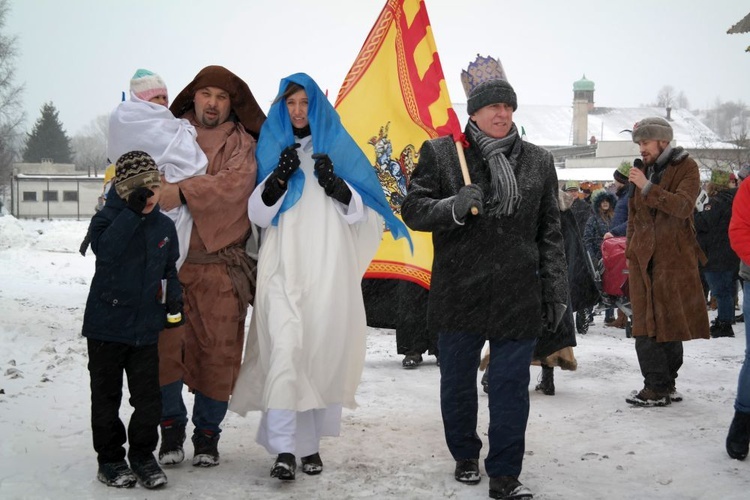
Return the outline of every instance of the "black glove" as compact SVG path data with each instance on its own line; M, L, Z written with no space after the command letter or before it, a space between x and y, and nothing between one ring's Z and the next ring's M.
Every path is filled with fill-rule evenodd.
M327 154L322 153L312 154L312 158L316 160L314 166L315 173L316 173L319 185L323 188L327 195L346 205L350 204L351 198L351 191L345 182L334 173L333 163Z
M300 166L300 161L296 149L300 147L300 143L296 143L290 146L289 146L282 151L279 158L279 162L273 173L276 175L276 178L284 183L286 183L292 175Z
M481 186L474 184L471 184L461 187L457 195L455 196L453 206L453 212L456 219L462 222L470 212L473 207L477 208L477 214L483 214L483 203L484 195Z
M136 214L141 215L146 205L149 198L154 195L153 191L144 186L141 186L133 191L129 196L127 200L127 207L136 213Z
M545 328L552 332L556 331L562 319L567 308L567 304L557 303L544 303L543 305L542 318Z
M165 324L165 328L174 328L183 325L185 322L185 315L183 309L183 305L182 301L176 300L172 300L167 305L167 315Z

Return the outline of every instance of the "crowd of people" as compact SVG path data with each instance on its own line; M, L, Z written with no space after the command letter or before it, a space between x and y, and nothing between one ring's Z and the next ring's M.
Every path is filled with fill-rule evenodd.
M602 245L611 238L625 238L633 319L607 308L605 325L622 327L630 320L644 387L624 398L633 406L659 407L683 400L676 387L684 340L732 335L737 278L750 277L749 182L732 189L730 175L714 172L702 210L695 209L701 183L697 164L683 148L674 145L670 123L650 116L635 124L631 139L641 148L638 169L625 162L613 172L614 190L591 190L569 181L560 187L551 153L523 139L512 117L518 106L516 91L505 78L478 74L469 82L464 165L452 137L425 140L402 207L403 222L392 212L369 160L345 129L326 96L311 77L301 72L283 78L266 117L244 80L222 66L207 66L169 103L167 85L156 73L140 69L130 81L130 97L111 113L108 152L114 168L81 250L91 245L97 265L84 316L83 333L88 343L93 438L98 480L109 486L158 488L168 484L164 468L183 463L190 421L194 467L218 467L222 423L227 412L262 412L255 441L272 454L271 477L294 481L298 464L305 475L323 473L320 438L340 434L342 408L356 408L355 394L364 368L367 324L361 279L387 228L393 238L409 238L408 229L431 232L434 250L432 279L417 337L398 347L405 369L420 365L424 351L439 353L441 415L448 450L455 461L454 479L467 485L481 482L477 373L486 343L484 387L489 407L488 450L484 460L491 498L518 499L533 497L521 480L529 406L530 363L541 364L543 377L536 390L554 396L553 366L574 370L578 314L587 320L601 298L591 268L602 259ZM732 458L745 459L750 439L750 354L746 353L726 449ZM119 416L125 373L134 411L126 428ZM717 320L709 326L702 275L718 306ZM185 385L194 399L190 416L182 397ZM253 307L247 336L244 321ZM750 306L745 292L742 313Z

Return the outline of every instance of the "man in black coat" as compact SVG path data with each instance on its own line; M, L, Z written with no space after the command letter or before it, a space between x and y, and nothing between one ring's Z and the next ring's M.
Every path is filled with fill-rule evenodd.
M532 493L517 480L522 468L529 407L530 363L538 337L547 331L555 331L568 303L566 265L557 199L558 183L551 153L521 139L512 118L518 102L512 86L505 80L495 79L481 82L470 91L467 108L470 118L465 130L468 147L465 154L472 183L465 186L456 148L451 136L426 141L421 147L420 159L401 209L404 222L414 230L432 232L434 256L428 307L428 329L437 333L441 375L441 408L447 445L456 462L455 480L473 485L480 481L478 461L482 441L476 433L478 403L476 376L484 340L490 341L489 390L489 450L485 463L492 498L530 498Z

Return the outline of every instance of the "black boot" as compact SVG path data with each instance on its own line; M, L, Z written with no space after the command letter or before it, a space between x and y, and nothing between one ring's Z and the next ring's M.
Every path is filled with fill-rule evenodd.
M194 448L193 466L200 467L211 467L219 465L220 461L220 457L218 449L219 434L206 431L202 431L196 430L192 437Z
M184 452L183 445L186 438L185 425L177 424L173 422L166 425L162 422L161 429L161 444L159 450L159 463L162 465L175 465L181 463L184 459Z
M280 453L274 463L269 476L284 480L295 480L296 474L296 456L290 453Z
M731 321L724 321L717 318L711 326L710 329L710 335L712 338L729 337L734 337L734 334Z
M554 379L554 368L546 365L542 365L542 376L541 381L535 388L535 390L543 392L543 394L551 396L555 394Z
M743 460L747 457L750 443L750 413L744 413L737 410L730 426L726 442L726 450L730 457L734 459Z

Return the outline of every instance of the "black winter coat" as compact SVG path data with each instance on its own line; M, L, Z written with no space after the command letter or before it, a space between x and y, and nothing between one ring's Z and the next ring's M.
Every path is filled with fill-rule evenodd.
M558 185L552 155L544 149L518 139L514 146L519 152L514 170L521 199L520 207L513 216L468 215L465 225L455 223L452 212L453 198L464 184L455 145L451 137L442 137L424 142L402 209L403 220L412 230L432 232L434 255L428 307L428 326L431 332L465 332L490 338L517 339L537 338L542 332L542 302L568 304L566 268L558 205ZM471 143L465 153L472 182L481 186L486 196L490 191L490 173L477 145Z
M708 260L703 270L711 272L717 272L738 271L740 260L730 245L728 230L732 212L732 205L737 189L733 188L721 191L709 199L702 212L697 212L694 217L698 241Z
M182 304L182 287L177 277L176 262L179 256L178 239L173 221L159 211L158 206L149 214L142 216L128 209L113 187L110 192L105 206L93 216L90 225L91 247L96 256L95 272L91 285L83 320L83 335L94 340L117 342L135 346L155 344L166 323L166 308L160 299L162 278L167 280L167 303L174 300Z

